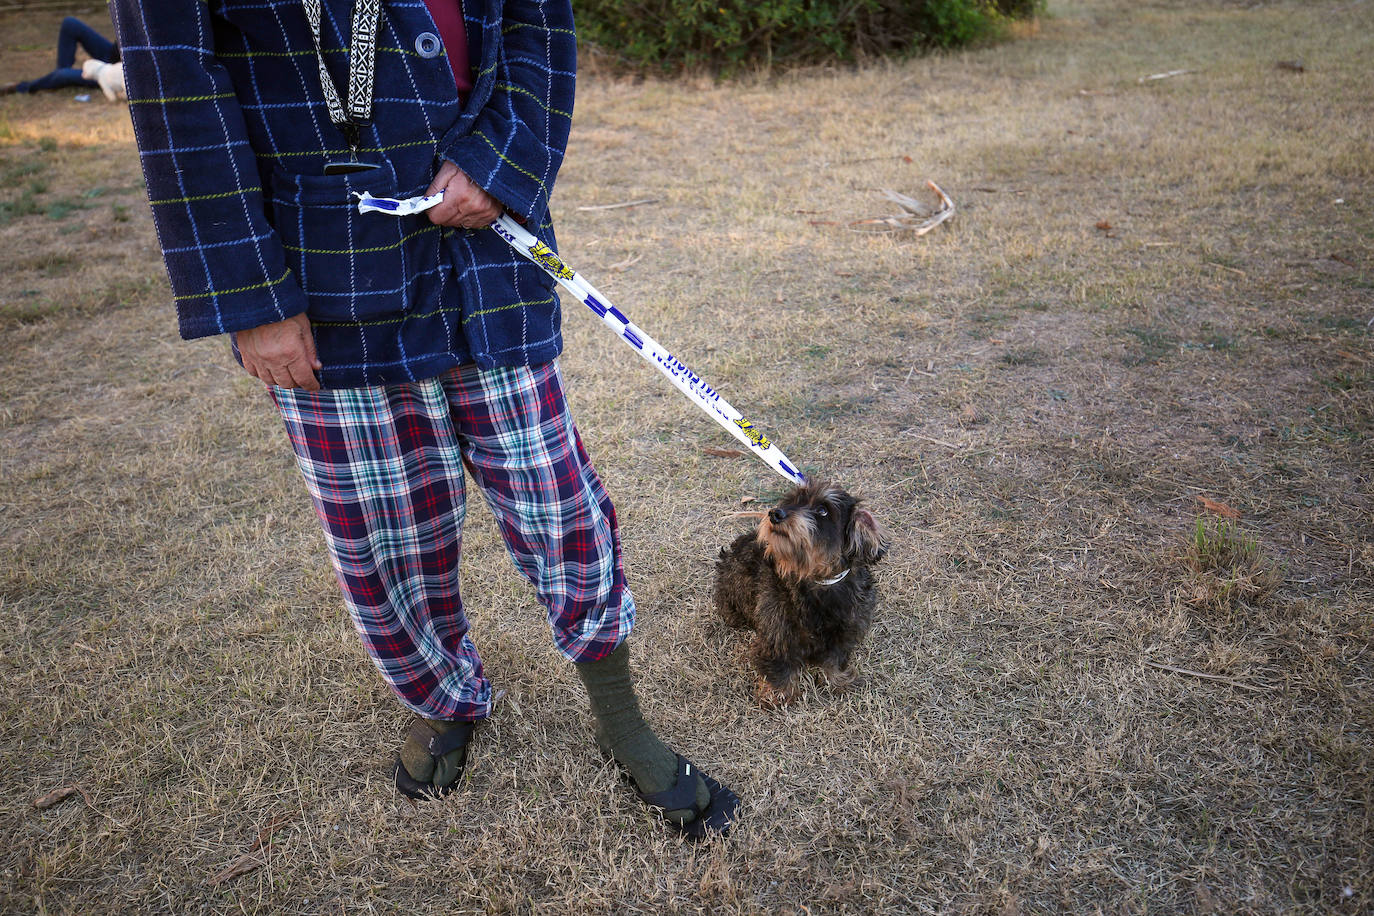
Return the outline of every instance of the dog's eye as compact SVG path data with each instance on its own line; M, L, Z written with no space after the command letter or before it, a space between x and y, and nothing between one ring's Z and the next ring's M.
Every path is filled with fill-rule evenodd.
M828 516L828 509L824 505L820 505L815 508L815 514L819 517L823 518Z

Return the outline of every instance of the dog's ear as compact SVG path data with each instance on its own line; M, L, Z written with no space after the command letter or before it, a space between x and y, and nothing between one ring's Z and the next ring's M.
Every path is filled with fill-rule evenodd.
M875 564L886 555L889 544L889 536L869 510L860 506L853 510L846 539L846 553L856 561L868 564Z

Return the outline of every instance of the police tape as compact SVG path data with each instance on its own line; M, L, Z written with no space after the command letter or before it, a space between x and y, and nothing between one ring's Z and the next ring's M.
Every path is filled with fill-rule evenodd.
M536 264L595 314L627 344L662 372L673 384L751 452L780 474L796 484L805 483L805 478L775 444L698 375L636 325L578 273L566 265L556 253L507 214L503 214L489 227L516 251ZM400 216L418 214L442 201L443 192L425 197L399 199L374 197L365 192L356 193L359 213L380 212Z

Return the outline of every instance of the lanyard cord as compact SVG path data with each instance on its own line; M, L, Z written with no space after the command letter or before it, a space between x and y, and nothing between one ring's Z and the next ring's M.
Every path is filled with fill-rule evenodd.
M380 12L381 0L354 0L350 41L347 111L341 101L335 84L327 69L321 46L321 0L301 0L311 28L319 65L321 83L331 120L344 134L351 148L356 152L359 127L370 123L375 79L376 35Z

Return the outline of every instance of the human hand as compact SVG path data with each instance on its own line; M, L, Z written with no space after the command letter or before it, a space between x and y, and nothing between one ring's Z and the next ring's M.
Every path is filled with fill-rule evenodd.
M430 219L435 224L454 227L475 229L487 227L500 216L504 209L501 203L476 184L452 162L444 161L427 191L426 197L444 190L444 197L442 201L427 211Z
M313 335L307 316L303 313L281 321L237 332L236 339L239 353L246 371L265 383L284 388L300 388L316 392L321 387L315 373L323 367L317 357Z

